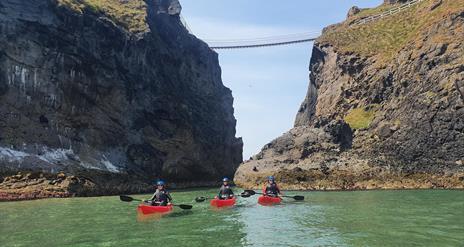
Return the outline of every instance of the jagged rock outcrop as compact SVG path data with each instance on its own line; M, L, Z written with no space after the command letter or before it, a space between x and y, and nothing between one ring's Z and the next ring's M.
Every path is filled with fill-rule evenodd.
M464 0L454 1L445 1L433 9L434 1L424 1L415 8L394 16L358 27L351 27L347 22L326 28L323 34L314 44L310 67L310 82L307 95L298 112L293 129L264 147L260 153L240 166L236 174L236 183L245 187L257 187L267 175L275 174L286 189L362 189L385 188L464 188L464 84L464 35L457 35L464 30ZM352 132L346 130L344 123L348 123Z
M3 0L0 4L0 169L4 177L22 171L43 172L42 177L52 177L58 172L84 180L93 185L86 189L86 195L95 194L118 193L118 191L108 191L107 184L118 185L119 191L138 192L146 188L150 180L162 177L172 183L198 185L205 184L225 175L231 176L242 159L242 141L235 137L235 120L233 112L231 91L222 84L217 55L203 42L188 33L179 20L180 6L177 0L121 1L117 0L97 1L61 0ZM2 182L0 192L6 194L12 188Z
M349 18L359 13L361 10L358 6L354 6L350 8L347 14L347 18Z

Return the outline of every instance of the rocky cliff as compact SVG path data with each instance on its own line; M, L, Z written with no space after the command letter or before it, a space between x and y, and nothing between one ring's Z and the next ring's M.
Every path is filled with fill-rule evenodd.
M294 128L265 146L262 151L241 165L236 174L236 183L245 187L256 187L264 181L264 176L274 174L286 189L321 189L326 190L343 189L410 188L464 188L464 34L464 0L425 0L397 14L361 25L354 25L357 19L387 11L390 7L388 1L377 8L352 12L345 22L328 27L314 44L310 66L310 81L307 95L297 114Z
M202 185L213 182L223 175L232 176L242 159L242 140L236 138L231 91L222 84L217 55L207 45L190 34L181 23L179 15L181 8L177 0L136 0L132 1L112 0L1 0L0 5L0 172L0 196L12 199L19 197L28 198L54 196L108 194L146 191L151 180L161 177L179 185Z

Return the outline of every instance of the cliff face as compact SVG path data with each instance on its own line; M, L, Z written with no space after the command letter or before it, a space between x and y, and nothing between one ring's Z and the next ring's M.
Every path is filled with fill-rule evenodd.
M146 183L161 176L173 183L199 185L214 181L221 176L231 176L242 159L242 140L236 138L231 91L222 84L217 55L203 42L197 39L182 26L179 16L180 8L178 1L170 0L125 1L113 0L98 1L60 0L5 0L0 3L0 166L3 175L19 171L45 172L38 176L47 182L59 172L63 181L69 179L76 189L68 193L84 190L86 194L118 193L122 191L138 191L146 189ZM18 193L7 182L22 179L27 188L27 177L7 178L0 188L0 193Z
M323 34L314 44L310 67L310 83L307 95L296 116L295 128L265 146L260 153L240 166L236 174L236 182L242 186L253 187L262 182L265 175L276 174L278 179L288 188L299 189L360 189L383 188L464 188L464 35L464 1L424 1L412 8L396 15L360 26L349 25L363 16L363 12L376 13L376 9L364 10L344 22L325 29ZM380 6L379 11L384 10L386 6Z

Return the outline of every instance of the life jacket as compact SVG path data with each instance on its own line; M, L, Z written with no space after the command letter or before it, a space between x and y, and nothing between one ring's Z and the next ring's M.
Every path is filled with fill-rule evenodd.
M265 189L265 193L268 194L276 195L281 192L280 191L280 190L276 183L271 183L273 184L267 184Z
M168 194L170 193L165 190L160 190L157 192L159 192L156 196L155 201L162 202L167 202L168 198Z
M231 188L230 189L230 185L222 185L219 193L219 196L230 197L230 195L233 195L233 192Z

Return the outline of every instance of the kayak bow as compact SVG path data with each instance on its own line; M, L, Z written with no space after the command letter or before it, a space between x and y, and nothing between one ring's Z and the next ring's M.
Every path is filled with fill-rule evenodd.
M236 201L235 197L232 197L234 198L224 200L220 200L216 198L212 200L211 199L210 205L214 207L227 207L235 205Z
M258 199L258 203L262 205L269 205L281 203L282 199L279 197L272 197L261 195Z
M153 206L141 204L138 206L138 210L144 214L164 213L168 213L168 212L172 211L173 207L172 205L164 206Z

